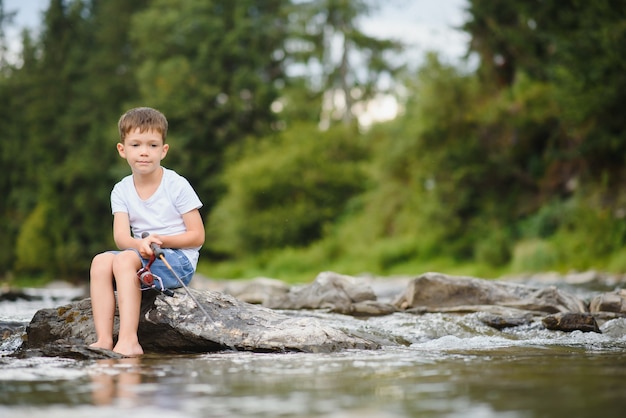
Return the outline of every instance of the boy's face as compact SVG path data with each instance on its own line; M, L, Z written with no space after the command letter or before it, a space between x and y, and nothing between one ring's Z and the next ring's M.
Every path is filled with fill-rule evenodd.
M117 149L121 157L126 159L134 174L150 174L160 167L160 162L166 155L169 148L168 144L164 144L162 136L159 132L151 130L141 132L138 128L133 131L129 132L123 142L117 144Z

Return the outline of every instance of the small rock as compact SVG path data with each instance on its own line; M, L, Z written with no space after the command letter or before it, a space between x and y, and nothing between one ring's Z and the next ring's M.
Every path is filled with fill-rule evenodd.
M30 301L41 300L42 298L38 296L31 295L21 290L10 289L0 293L0 302L5 301L14 302L19 300Z
M543 325L550 330L557 330L566 332L570 332L578 330L584 332L591 332L602 333L593 315L586 313L559 313L554 315L549 315L542 320Z
M499 315L488 314L484 314L479 317L480 321L487 325L499 330L507 328L531 324L532 320L532 316L528 314L523 316L513 317L507 317Z
M589 308L591 312L605 312L626 313L626 290L622 289L612 293L604 293L600 295L595 296L590 303L590 308Z

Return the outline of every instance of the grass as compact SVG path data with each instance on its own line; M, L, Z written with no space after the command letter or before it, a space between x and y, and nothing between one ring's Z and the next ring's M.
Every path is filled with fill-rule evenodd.
M262 256L236 260L219 262L210 262L201 258L198 267L198 272L207 277L219 279L248 279L258 277L268 277L278 279L291 284L310 283L320 272L329 271L355 276L365 274L380 276L416 276L423 273L435 271L452 275L468 276L486 278L496 278L508 273L507 269L501 268L497 269L484 264L473 262L460 262L447 258L443 258L428 260L408 260L385 269L371 268L373 263L362 258L353 258L347 257L326 262L311 262L311 259L305 259L306 254L299 254L291 250L283 252L276 252L269 256Z
M364 274L379 276L393 276L402 275L413 276L432 271L453 275L468 276L491 279L510 275L539 273L549 271L564 274L573 271L597 270L612 274L626 273L626 248L619 248L605 252L606 248L589 245L589 239L582 239L576 234L561 234L547 239L535 238L521 240L512 245L511 257L508 263L496 266L478 259L464 261L440 255L428 257L419 255L419 251L402 242L379 242L367 247L353 246L347 250L337 243L319 243L307 248L286 248L235 260L214 263L202 258L198 267L200 273L212 278L227 279L270 277L294 284L311 282L322 271L332 271L353 276Z
M12 275L0 280L0 286L6 286L10 288L15 288L19 289L31 287L37 288L39 287L43 287L55 280L51 276L47 275L39 275L35 276L31 275L17 276Z

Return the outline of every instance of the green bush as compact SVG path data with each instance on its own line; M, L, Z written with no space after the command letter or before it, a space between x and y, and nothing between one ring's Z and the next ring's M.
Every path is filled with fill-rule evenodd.
M517 243L513 250L511 266L514 272L533 272L546 271L558 269L560 260L558 249L548 241L537 239L531 240L524 240Z
M39 202L35 208L26 219L21 228L18 235L16 245L16 271L21 274L27 273L29 274L34 273L38 274L46 272L52 264L54 254L52 241L48 235L49 227L52 220L50 218L50 208L46 202Z
M521 229L527 237L516 245L512 266L516 271L537 271L549 269L565 271L573 269L578 270L596 269L616 271L623 269L624 263L620 263L620 256L626 243L626 226L622 220L615 218L609 210L599 208L576 196L563 203L554 203L541 209L535 216L524 222Z
M617 251L609 257L608 262L607 260L606 270L611 272L618 273L626 273L626 248Z
M366 153L358 134L348 128L338 128L322 133L314 126L302 126L289 129L276 139L266 139L262 145L254 144L247 150L247 154L227 169L224 176L227 192L210 216L207 229L210 240L207 244L211 250L236 255L241 255L288 246L303 247L321 238L327 225L337 220L349 205L350 199L363 191L367 185L363 164Z
M555 234L559 228L563 219L563 215L569 208L560 200L555 199L550 202L548 202L535 213L526 219L520 222L520 233L523 237L531 239L534 238L547 238Z
M583 270L593 268L603 268L610 254L621 251L626 242L626 226L622 220L614 218L610 211L597 208L592 208L582 203L565 215L561 227L557 232L552 240L559 249L561 259L566 262L568 267Z
M511 245L512 239L507 229L495 226L492 226L489 232L484 236L478 240L474 247L474 258L478 263L482 263L492 267L501 267L506 265L511 261L512 253Z

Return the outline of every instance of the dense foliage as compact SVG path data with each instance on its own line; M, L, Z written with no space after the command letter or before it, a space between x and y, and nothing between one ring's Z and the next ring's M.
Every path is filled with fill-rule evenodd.
M115 152L117 117L132 105L159 107L169 118L171 151L164 163L189 178L201 197L208 234L200 268L208 273L237 276L257 274L286 278L332 269L348 273L415 273L427 267L453 271L473 263L481 274L548 269L603 269L626 272L626 197L622 185L626 177L626 123L619 113L626 94L626 7L621 1L470 0L464 29L471 37L468 55L477 68L443 63L435 54L426 55L422 67L400 73L387 54L400 51L397 41L371 38L358 29L359 17L374 10L374 3L358 0L193 1L51 0L38 35L24 32L19 62L0 58L0 159L4 173L0 179L0 276L45 275L85 279L92 255L112 247L109 193L114 183L129 172ZM365 131L353 120L361 104L377 95L381 73L394 77L405 110L394 120ZM6 53L5 29L12 23L0 0L0 53ZM328 47L342 45L337 62ZM328 108L330 91L332 98L345 105Z

